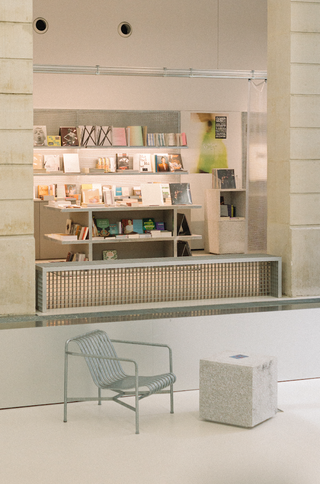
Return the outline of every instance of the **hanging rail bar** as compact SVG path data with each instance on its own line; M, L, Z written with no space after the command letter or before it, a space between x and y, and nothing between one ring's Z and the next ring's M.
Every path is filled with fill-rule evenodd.
M178 69L143 67L103 67L98 65L94 66L82 66L60 65L44 65L34 64L33 69L34 73L49 74L65 74L88 75L128 76L163 77L192 78L207 78L242 79L267 79L267 71L243 70L199 70L191 68L187 69Z

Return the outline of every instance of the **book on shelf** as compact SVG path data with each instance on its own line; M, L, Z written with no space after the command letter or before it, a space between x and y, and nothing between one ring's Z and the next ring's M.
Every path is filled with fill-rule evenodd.
M123 219L121 220L122 228L122 233L127 235L132 233L134 232L133 227L133 220L131 219Z
M109 237L110 233L109 226L110 226L109 219L105 218L95 218L95 223L97 230L97 236L100 237Z
M96 144L99 146L112 146L112 126L96 126Z
M33 156L33 169L36 170L42 170L43 168L43 156L42 154L38 154L34 153Z
M144 232L149 232L149 234L151 230L155 230L155 219L151 217L152 218L143 218L143 228Z
M60 147L61 145L61 137L59 136L48 135L47 138L47 145L50 147Z
M114 260L118 259L117 250L106 250L102 252L103 257L103 260Z
M234 205L230 204L221 204L220 207L220 217L224 217L235 218L236 216L236 208Z
M78 130L77 127L73 126L61 126L59 129L59 134L61 138L61 145L64 146L79 146Z
M133 168L135 171L146 172L152 172L153 168L151 158L151 154L145 153L138 153L133 156Z
M80 169L79 156L77 153L64 153L63 156L64 173L80 173Z
M49 189L48 185L38 185L38 198L40 198L44 196L49 195Z
M213 172L213 188L224 189L236 189L236 185L234 169L213 169L212 174Z
M164 222L156 222L156 230L163 231L165 230L165 226Z
M155 171L158 172L169 172L169 158L168 154L156 154L155 157Z
M161 184L155 183L148 183L146 184L141 184L142 201L142 205L151 206L156 206L163 205L163 195L162 188Z
M173 154L169 155L169 168L171 172L183 171L183 166L182 159L180 154Z
M112 187L108 186L102 186L102 198L103 202L107 205L114 205L114 192Z
M52 234L46 234L48 237L63 241L77 241L78 239L77 235L60 233L56 233Z
M73 223L71 218L70 220L69 217L66 221L66 234L71 234L72 232L72 227Z
M121 232L121 227L120 228L119 226L119 222L114 222L116 223L110 223L109 228L109 232L110 236L114 236L119 234L119 228ZM121 226L121 222L120 221L120 226Z
M191 192L190 185L189 183L170 183L169 186L170 187L171 201L172 205L187 204L192 204Z
M141 197L142 193L141 192L141 187L139 186L134 186L133 189L133 196L138 197L138 198Z
M144 135L143 130L145 129L141 126L129 126L126 128L127 136L127 145L130 146L144 146Z
M192 256L192 254L190 246L188 242L179 240L177 243L177 255L178 257L183 256Z
M161 183L162 192L163 198L163 200L167 202L169 200L171 200L171 197L169 183Z
M33 126L33 145L37 147L46 146L47 146L47 130L46 126L42 126L36 125L38 126Z
M115 146L127 146L126 129L123 127L112 127L112 145Z
M78 130L80 134L79 141L80 139L79 145L83 146L84 147L92 146L96 146L96 126L80 126L79 125Z
M177 213L177 230L176 232L177 236L184 236L191 235L191 231L186 217L185 215L181 213Z
M72 223L71 231L71 235L75 235L77 238L78 240L79 238L79 237L81 230L82 226L80 224L76 223Z
M134 219L132 220L133 224L133 231L139 234L143 234L144 233L143 220L141 219Z
M117 171L121 172L124 171L129 170L130 167L129 162L129 156L125 153L120 153L116 155L116 167Z
M91 188L93 189L82 189L82 202L85 204L99 204L100 202L100 198L99 189L95 189Z
M44 167L47 172L55 172L60 171L60 156L58 155L44 155Z
M72 197L73 195L77 194L77 188L76 184L65 184L65 193L66 197Z
M79 240L86 240L88 238L89 232L89 228L85 226L82 226L79 235Z
M177 146L177 137L176 133L166 133L165 136L165 142L167 146Z

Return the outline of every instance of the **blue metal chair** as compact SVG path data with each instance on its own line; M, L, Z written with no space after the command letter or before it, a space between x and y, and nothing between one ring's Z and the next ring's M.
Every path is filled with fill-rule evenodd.
M135 412L136 433L139 434L139 400L155 393L163 392L161 391L170 385L170 412L174 413L173 402L173 384L176 380L176 376L172 373L172 352L168 345L118 340L110 340L107 334L104 331L96 330L65 341L65 348L64 389L64 422L67 422L67 403L71 401L82 401L97 400L100 406L102 400L112 400ZM163 374L152 376L140 376L138 372L138 364L133 359L121 358L118 357L112 343L119 343L160 347L168 348L169 352L169 372ZM98 388L98 397L86 398L68 398L68 356L84 357L87 364L93 380ZM134 375L129 375L124 372L120 362L126 362L134 365ZM135 406L130 405L119 399L126 396L135 396ZM117 393L114 397L102 397L101 392L104 388ZM69 351L69 344L73 342L78 345L80 352Z

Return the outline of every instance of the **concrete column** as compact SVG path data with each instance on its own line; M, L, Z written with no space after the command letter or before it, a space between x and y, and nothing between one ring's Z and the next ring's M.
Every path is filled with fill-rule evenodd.
M284 293L289 296L320 296L320 96L320 0L307 1L299 0L268 0L268 253L283 256L283 272Z
M33 75L32 66L33 49L32 40L32 0L2 0L0 8L0 168L0 264L1 271L0 284L0 315L31 314L35 312L35 287L33 217L33 156L32 152L33 138L32 134L33 118L32 82Z

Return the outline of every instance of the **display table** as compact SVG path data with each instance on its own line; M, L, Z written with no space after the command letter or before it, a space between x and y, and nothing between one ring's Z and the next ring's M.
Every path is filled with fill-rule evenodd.
M206 420L227 424L250 428L274 416L277 411L277 365L276 358L269 356L245 355L229 352L224 352L212 358L200 360L200 417Z

